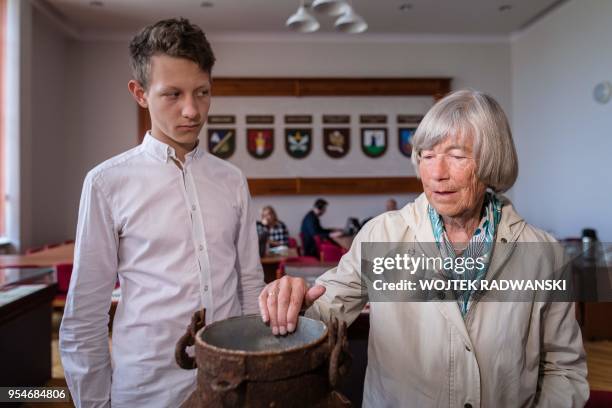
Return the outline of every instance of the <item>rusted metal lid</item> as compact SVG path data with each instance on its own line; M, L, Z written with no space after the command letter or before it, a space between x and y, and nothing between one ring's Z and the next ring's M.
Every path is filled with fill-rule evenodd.
M328 328L324 322L300 316L295 332L284 336L277 336L273 335L270 327L263 323L259 315L249 315L227 319L209 324L196 334L196 344L218 352L234 354L267 355L285 353L314 346L324 341L328 332Z

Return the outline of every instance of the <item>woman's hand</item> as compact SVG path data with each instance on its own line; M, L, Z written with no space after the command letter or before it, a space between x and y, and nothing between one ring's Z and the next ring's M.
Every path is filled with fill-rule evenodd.
M271 326L274 335L284 335L295 330L299 313L303 307L307 308L325 292L325 287L316 284L311 289L303 278L285 276L280 279L274 281L268 284L262 291L258 298L261 315L263 321Z

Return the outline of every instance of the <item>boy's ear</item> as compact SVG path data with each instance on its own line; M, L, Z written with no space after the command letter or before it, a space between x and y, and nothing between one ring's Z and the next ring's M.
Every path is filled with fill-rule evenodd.
M144 108L148 108L148 105L145 93L145 90L138 81L134 80L130 80L128 83L128 88L130 92L135 100L140 106Z

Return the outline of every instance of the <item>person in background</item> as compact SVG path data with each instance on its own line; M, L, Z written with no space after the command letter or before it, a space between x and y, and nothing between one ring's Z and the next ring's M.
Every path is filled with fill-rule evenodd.
M386 212L391 211L395 211L398 209L396 200L392 198L390 198L386 201L385 206L385 210ZM363 219L361 223L361 227L365 226L366 223L370 221L373 217L368 217L364 219Z
M267 240L269 247L283 246L281 245L288 246L289 237L286 225L278 219L276 212L273 207L268 205L264 207L261 212L261 220L257 222L257 229L259 234L266 233L268 238Z
M398 209L397 202L395 199L391 198L387 200L386 205L386 211L395 211Z
M312 209L306 214L302 221L301 228L301 237L303 241L304 251L304 256L313 256L318 258L319 256L315 240L315 236L319 236L322 239L326 239L330 237L330 233L334 233L335 229L326 229L321 226L319 218L325 213L328 203L325 199L320 198L315 201Z
M207 120L211 97L211 71L216 58L202 30L185 19L169 19L146 27L134 37L129 46L133 78L128 84L129 91L140 106L148 109L152 124L141 145L102 163L89 172L85 178L79 210L73 271L60 330L60 352L67 383L76 407L179 407L196 388L196 371L180 369L175 360L175 346L195 312L206 307L206 323L257 312L257 296L264 287L263 273L257 248L256 221L245 176L237 167L206 152L197 138ZM108 314L117 277L121 287L121 298L113 320L112 352L109 347Z

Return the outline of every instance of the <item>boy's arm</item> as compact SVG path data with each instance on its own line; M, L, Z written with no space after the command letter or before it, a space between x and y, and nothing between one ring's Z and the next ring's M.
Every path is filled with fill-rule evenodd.
M77 227L74 266L60 331L60 352L67 382L76 406L99 407L110 407L111 373L111 363L109 351L108 325L111 296L116 281L118 258L118 233L113 220L109 203L100 185L100 179L89 174L85 180L81 197Z
M239 275L239 297L242 307L242 314L255 314L259 312L258 297L264 286L263 276L264 276L259 255L258 242L258 238L256 230L256 215L253 210L248 185L244 176L239 191L239 199L241 211L239 228L236 243L236 269Z

